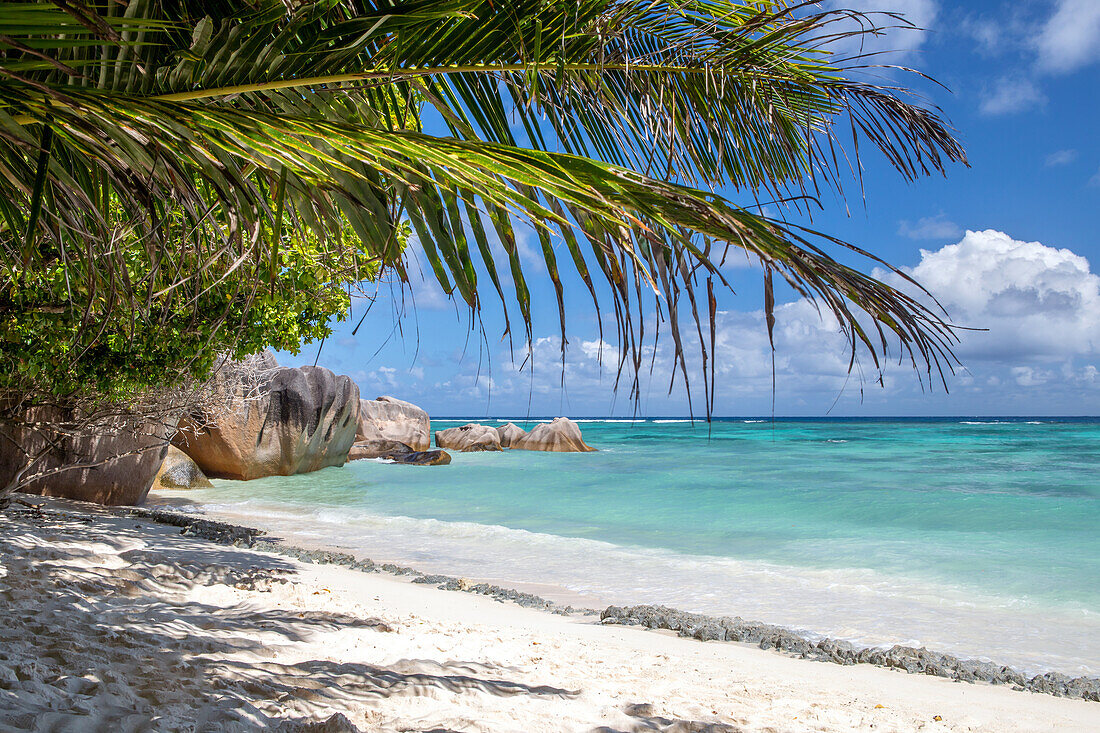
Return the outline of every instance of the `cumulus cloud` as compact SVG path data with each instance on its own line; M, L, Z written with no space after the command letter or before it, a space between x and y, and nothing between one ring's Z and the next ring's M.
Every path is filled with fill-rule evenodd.
M1002 77L986 88L982 95L980 109L986 115L997 115L1021 112L1046 103L1047 99L1045 95L1033 81L1021 75L1011 75Z
M953 322L979 330L963 331L956 352L964 363L960 373L947 379L954 394L942 398L941 414L971 411L988 414L1095 411L1100 402L1100 275L1093 273L1087 259L1069 250L1035 242L1020 241L999 230L967 231L956 243L921 252L919 262L905 270L946 307ZM877 401L883 411L894 414L932 404L907 365L886 364L882 373L873 372L873 362L862 352L855 376L848 377L850 347L834 319L803 300L776 308L775 357L777 388L787 411L826 409L840 395L842 409L856 409L857 400ZM771 388L771 357L762 312L729 311L718 314L718 407L727 414L745 414L737 405L758 404ZM879 270L873 274L902 288L909 287L901 278ZM885 389L859 389L882 376Z
M1017 240L1002 231L967 231L953 244L921 251L918 260L905 270L946 307L954 323L982 330L963 331L956 351L965 366L955 377L947 376L953 394L944 396L938 385L928 394L907 363L887 360L880 373L866 354L859 351L855 374L848 375L851 350L835 319L803 300L777 304L773 355L762 311L736 309L737 299L719 304L712 357L717 366L715 407L718 414L766 414L771 408L773 358L778 414L821 414L837 402L837 414L877 412L881 414L1019 414L1096 412L1100 403L1100 279L1084 256L1039 242ZM383 354L375 368L353 373L365 394L394 394L418 401L435 414L486 416L631 414L633 378L629 364L615 393L618 348L613 320L607 317L603 340L581 328L570 334L563 379L560 337L546 334L531 342L455 350L454 343L425 344L416 359ZM667 331L655 348L651 341L642 351L642 372L636 385L640 396L639 415L687 414L687 402ZM701 412L703 385L696 332L688 327L683 334L695 412ZM903 279L880 270L873 275L903 288L910 287ZM881 377L886 388L871 387Z
M957 224L947 219L945 214L941 213L932 217L923 217L914 224L905 219L899 222L898 234L905 237L918 240L951 239L959 237L963 232L962 228Z
M1011 367L1010 372L1017 385L1025 387L1030 387L1042 385L1048 383L1052 377L1052 373L1048 370L1043 370L1028 366Z
M1044 25L1037 40L1038 56L1038 66L1041 70L1056 73L1064 73L1074 71L1100 59L1100 3L1095 0L1058 0L1054 13Z
M1017 241L1001 231L968 231L961 241L934 251L922 251L920 263L906 271L943 304L957 324L989 330L965 334L959 352L967 358L1012 361L1063 359L1100 352L1100 277L1091 272L1089 260L1068 250L1047 246L1039 242ZM890 278L880 271L878 276Z
M1067 149L1054 152L1047 156L1044 164L1048 167L1057 167L1067 165L1075 161L1078 155L1076 149Z
M1015 239L998 230L968 231L958 241L935 250L922 250L919 262L905 271L920 283L948 310L952 322L979 330L963 331L957 351L965 366L950 386L978 399L979 411L999 412L1011 390L1039 396L1037 406L1016 408L1025 412L1049 409L1040 396L1059 391L1071 410L1080 408L1073 395L1084 389L1100 398L1100 380L1095 364L1100 355L1100 276L1093 272L1087 259L1069 250ZM777 388L789 409L826 409L841 392L849 405L862 398L892 400L904 395L916 406L928 400L908 366L886 365L880 374L866 354L859 351L855 376L849 376L850 347L834 318L803 299L776 306L775 369ZM772 355L762 311L721 310L717 316L715 353L717 402L720 413L745 415L744 404L759 407L771 390ZM610 386L606 356L616 353L613 345L604 343L605 368L601 371L594 359L600 342L575 340L569 351L566 381L575 400L598 399ZM645 357L647 366L653 358L652 384L663 395L674 367L667 343ZM698 369L697 340L692 333L684 341L692 362ZM900 278L878 270L875 275L900 287L910 287ZM548 340L543 358L558 359L557 340ZM886 388L860 391L860 385L872 383L882 376ZM701 383L692 385L698 402Z

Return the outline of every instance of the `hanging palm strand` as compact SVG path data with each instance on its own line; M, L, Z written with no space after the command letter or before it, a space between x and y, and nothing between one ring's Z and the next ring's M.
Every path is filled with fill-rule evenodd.
M965 155L936 112L909 101L903 89L860 81L861 58L835 60L828 50L838 39L875 31L847 11L819 12L814 4L592 0L574 2L461 0L385 2L255 0L246 4L179 0L59 1L0 4L0 309L32 272L56 271L97 294L70 298L87 330L121 307L147 315L195 307L206 293L234 285L214 332L248 321L250 308L268 295L305 285L284 282L280 246L307 235L317 250L315 265L331 283L352 283L381 268L407 280L401 221L409 219L439 285L474 311L483 306L479 269L487 273L504 308L518 306L528 340L532 332L528 273L515 245L516 222L533 225L558 298L562 335L566 331L561 279L570 269L586 283L597 311L611 303L618 329L620 375L642 370L643 311L653 305L672 333L679 368L687 380L679 302L686 299L702 345L713 340L714 285L725 283L717 265L730 247L750 253L771 273L836 316L855 354L864 348L877 363L893 342L928 377L951 367L952 328L917 300L836 260L828 251L859 250L837 240L751 211L710 192L717 188L809 203L821 186L837 187L863 151L878 149L905 179L940 171ZM426 134L421 115L430 107L443 116L451 135ZM135 244L155 266L134 269L120 253L133 257ZM488 229L502 242L509 262L495 262ZM507 294L497 270L507 266L514 288ZM240 346L240 352L262 348L259 337ZM127 247L118 248L119 228L125 226ZM695 293L706 282L705 302Z

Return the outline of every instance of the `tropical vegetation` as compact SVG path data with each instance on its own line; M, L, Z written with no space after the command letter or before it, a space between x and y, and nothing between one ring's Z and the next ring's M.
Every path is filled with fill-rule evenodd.
M331 319L343 317L357 284L378 277L409 280L408 229L440 286L473 312L494 301L531 336L530 268L518 254L516 226L533 226L566 335L563 277L583 280L595 309L614 313L620 375L644 370L643 342L661 327L671 334L680 371L688 381L684 342L692 330L704 363L713 351L716 292L727 286L719 265L731 248L747 252L763 266L768 329L773 323L773 275L836 316L852 347L877 361L893 345L928 377L950 365L953 332L942 313L840 261L840 251L876 259L846 243L761 213L760 200L810 207L822 189L837 189L873 148L907 179L942 172L965 154L938 113L893 83L869 80L875 60L844 52L856 41L902 19L818 8L817 3L717 0L258 0L19 0L0 5L0 389L11 400L127 399L146 389L207 375L218 352L242 356L269 346L290 350L329 333ZM709 410L713 372L703 383Z

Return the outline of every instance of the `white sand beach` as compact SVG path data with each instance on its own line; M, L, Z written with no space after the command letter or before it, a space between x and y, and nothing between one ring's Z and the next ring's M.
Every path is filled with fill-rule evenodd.
M85 505L34 498L43 514L20 505L0 519L0 731L204 731L209 730L364 731L852 731L1100 731L1100 704L897 672L866 665L845 666L800 660L736 643L706 643L633 628L601 626L593 617L568 617L420 585L393 576L294 561L278 555L231 547L180 534L177 528Z

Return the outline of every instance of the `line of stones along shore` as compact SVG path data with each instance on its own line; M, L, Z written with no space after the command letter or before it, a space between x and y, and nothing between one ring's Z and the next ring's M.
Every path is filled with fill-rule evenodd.
M561 615L600 616L601 624L633 626L675 632L680 636L701 640L748 643L801 658L844 665L870 664L915 674L925 674L967 682L982 682L1010 686L1014 689L1100 702L1100 677L1070 677L1054 671L1029 678L1015 669L989 662L964 659L924 649L897 645L890 648L858 647L846 641L827 638L813 640L782 627L744 620L739 617L717 617L684 612L662 606L644 605L626 607L610 606L602 611L561 605L532 594L444 575L422 573L414 569L392 564L377 564L368 559L361 560L347 553L305 549L285 544L259 530L162 510L130 508L125 511L131 515L183 528L180 533L221 543L266 551L317 564L332 564L366 572L382 572L400 576L412 576L412 583L434 585L442 590L469 592Z

